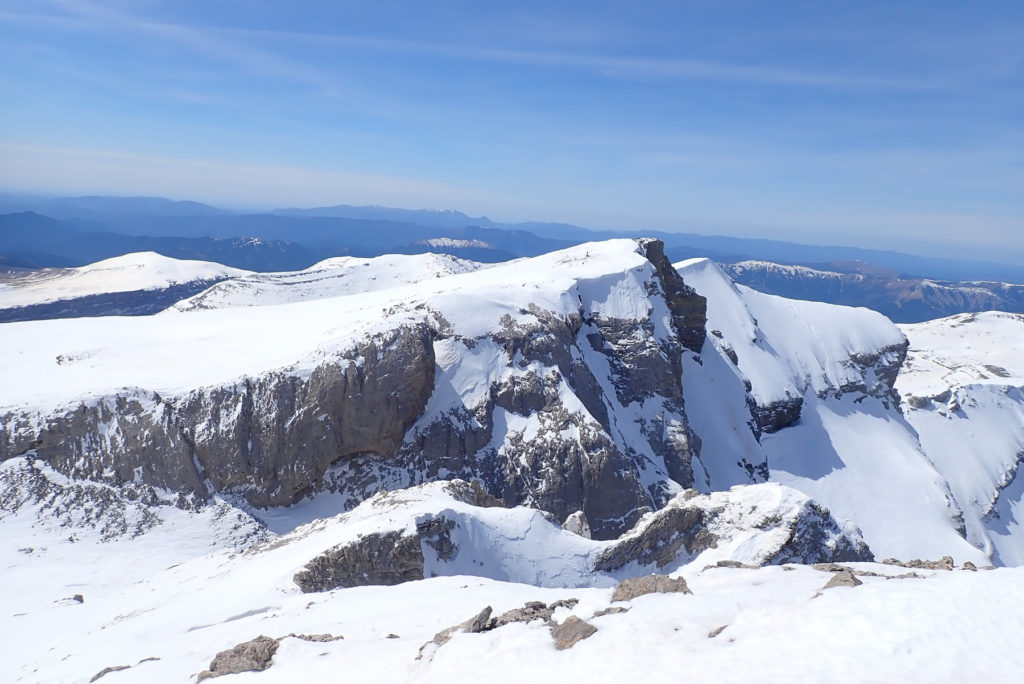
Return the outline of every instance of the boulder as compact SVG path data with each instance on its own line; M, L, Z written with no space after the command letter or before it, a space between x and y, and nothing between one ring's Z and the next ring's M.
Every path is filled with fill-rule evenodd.
M554 645L557 650L565 650L572 647L581 640L588 638L598 631L596 627L575 616L568 616L565 621L560 624L554 625L550 628L551 635L554 640Z
M209 669L200 673L196 681L202 681L209 678L244 672L263 671L271 666L273 657L279 646L279 640L262 635L249 641L241 643L216 655L210 664Z
M632 600L637 597L653 593L677 593L692 594L683 577L674 578L664 575L651 574L644 576L623 580L615 589L612 596L612 602Z

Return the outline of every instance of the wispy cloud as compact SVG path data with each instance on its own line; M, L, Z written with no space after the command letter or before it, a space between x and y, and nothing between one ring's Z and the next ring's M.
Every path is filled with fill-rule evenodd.
M149 21L99 4L77 0L46 0L48 4L69 13L71 21L82 20L77 26L100 32L119 31L139 35L148 35L177 44L205 57L234 64L257 76L291 80L318 89L322 94L337 96L342 93L342 85L337 75L302 61L290 59L270 51L233 41L228 41L207 28L183 24ZM64 21L68 27L68 17L57 17L56 21ZM38 20L38 15L31 15L30 19Z
M369 37L268 30L218 29L232 34L303 41L317 44L432 57L528 66L586 70L617 78L654 78L696 80L718 80L778 85L835 88L897 88L928 89L943 86L943 81L928 79L897 79L860 75L796 69L763 64L738 64L708 60L648 57L486 47Z
M288 31L227 28L149 21L99 4L77 0L46 0L50 4L71 16L55 17L36 14L0 13L5 20L51 21L73 26L76 18L93 30L127 29L172 41L211 58L229 61L260 75L287 78L331 92L339 88L337 75L319 69L306 62L290 59L252 43L255 38L265 45L268 39L295 41L316 45L436 58L543 68L582 70L617 79L707 80L798 87L836 89L932 89L948 85L940 79L905 79L835 71L811 70L761 63L737 63L700 59L670 58L583 52L567 52L470 45L386 38Z

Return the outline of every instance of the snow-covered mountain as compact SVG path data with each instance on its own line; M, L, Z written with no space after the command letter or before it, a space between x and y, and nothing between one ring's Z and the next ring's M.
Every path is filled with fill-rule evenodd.
M181 299L201 291L222 280L247 275L246 271L203 261L172 259L153 252L126 254L78 268L33 270L0 275L0 322L67 317L125 315L134 315L154 313Z
M1024 444L1020 317L991 313L899 328L874 311L785 299L743 287L706 258L670 265L658 240L612 240L491 267L434 255L329 260L303 272L233 275L157 316L28 321L0 328L0 526L10 543L0 547L4 584L0 617L17 637L0 641L0 662L11 663L15 681L172 681L255 669L268 681L294 681L344 671L359 681L458 681L479 676L466 662L510 663L487 672L496 681L600 671L600 681L617 680L642 656L659 682L683 667L697 681L740 681L1002 678L1022 667L1012 634L1020 634L1021 569L969 572L978 567L1021 564L1024 537L1016 518L1024 492L1015 480ZM54 645L48 635L56 623L76 638ZM831 654L827 659L800 658L809 647Z
M961 282L909 277L875 268L849 272L843 272L761 261L744 261L724 266L726 272L737 282L764 292L792 298L852 306L865 306L881 312L896 322L911 323L929 320L959 313L989 311L1024 312L1024 285L995 282Z
M195 295L174 304L173 309L180 311L247 306L271 305L378 291L403 285L415 284L424 280L477 270L486 266L444 254L427 253L415 255L386 255L374 258L337 257L324 260L303 271L276 273L247 273L225 280Z
M1020 473L1024 457L1024 315L989 312L959 315L922 324L902 326L910 341L910 351L896 386L903 396L906 418L920 435L921 443L933 464L947 477L953 494L963 509L967 540L988 552L996 563L1024 566L1021 524L1024 519L1024 473Z

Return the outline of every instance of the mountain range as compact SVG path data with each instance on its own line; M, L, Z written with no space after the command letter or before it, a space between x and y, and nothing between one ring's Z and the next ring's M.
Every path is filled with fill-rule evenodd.
M0 290L10 310L186 286L198 290L150 315L40 318L0 324L0 529L4 530L0 657L13 681L184 681L227 675L287 681L346 675L383 681L464 681L466 662L522 663L492 671L495 682L573 673L582 662L623 678L638 658L659 663L652 681L666 681L691 664L695 681L716 681L723 671L760 681L955 678L986 671L999 681L1024 666L1013 644L1021 626L1024 490L1018 476L1024 447L1024 316L988 311L898 327L875 311L763 294L734 281L724 268L700 256L672 263L662 240L644 238L591 242L508 263L486 264L434 253L331 258L299 272L260 273L143 252L65 271L22 272ZM46 637L56 621L75 632L76 640L55 644Z

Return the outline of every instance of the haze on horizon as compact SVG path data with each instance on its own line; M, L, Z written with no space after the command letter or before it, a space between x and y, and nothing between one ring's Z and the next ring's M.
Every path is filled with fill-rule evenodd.
M0 1L0 190L57 194L160 195L233 207L309 206L339 204L451 208L500 220L564 221L594 228L655 229L897 249L915 253L1008 261L1024 260L1024 5L1006 0L977 4L940 2L640 3L519 3L506 7L466 2L356 4L225 0L44 0L32 3Z

